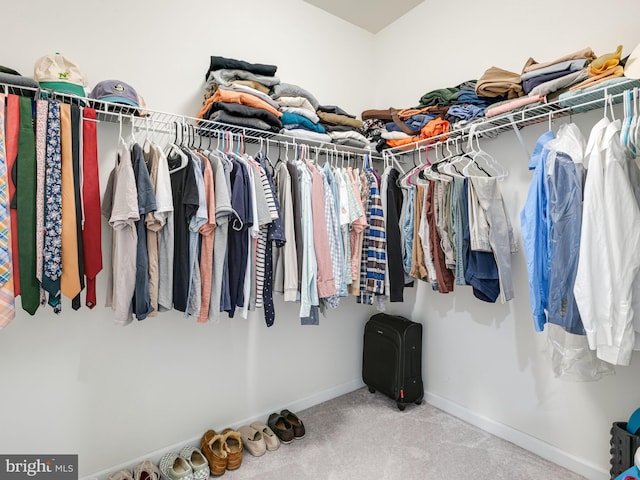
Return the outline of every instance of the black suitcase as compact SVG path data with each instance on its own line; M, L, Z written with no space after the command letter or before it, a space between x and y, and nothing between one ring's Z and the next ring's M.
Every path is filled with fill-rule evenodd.
M407 403L421 404L424 394L422 376L422 325L400 316L396 316L379 313L372 316L365 324L363 352L362 377L370 392L380 391L396 401L399 409L404 410Z

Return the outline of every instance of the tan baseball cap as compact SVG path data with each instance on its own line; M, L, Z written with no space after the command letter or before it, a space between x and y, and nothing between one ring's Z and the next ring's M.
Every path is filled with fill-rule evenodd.
M34 79L40 83L40 87L62 92L69 93L82 97L86 97L85 88L88 84L87 76L81 70L76 63L59 53L55 53L42 57L36 61L34 68Z

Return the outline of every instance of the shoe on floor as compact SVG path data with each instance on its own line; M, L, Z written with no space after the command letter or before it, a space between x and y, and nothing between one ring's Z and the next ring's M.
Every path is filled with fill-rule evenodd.
M215 430L208 430L201 439L201 443L200 447L202 452L206 458L208 462L211 475L218 476L222 475L225 473L227 466L227 449L226 449L224 436L216 433Z
M109 476L109 480L133 480L133 476L131 472L130 471L126 469L122 469L115 472Z
M193 472L191 467L185 459L176 453L168 453L163 456L160 461L160 470L165 479L170 480L193 480Z
M227 470L235 470L241 466L243 455L243 444L240 433L230 428L225 428L222 433L227 452Z
M303 422L293 413L286 409L281 411L281 415L291 424L293 428L294 436L297 439L302 439L305 435L305 428Z
M250 426L261 433L265 442L267 451L274 451L278 449L280 445L280 441L272 429L265 424L261 422L253 422Z
M239 427L238 432L240 433L244 449L248 451L252 455L258 457L263 455L266 451L266 443L261 432L250 426L246 426Z
M186 446L179 452L180 456L186 459L193 471L194 480L207 480L210 475L210 471L208 462L206 458L203 454L200 449L192 446Z
M293 427L281 414L273 413L269 416L267 424L278 437L281 443L285 444L289 444L293 441L294 437Z
M133 469L133 480L161 480L161 473L157 466L149 460L146 460L136 465Z

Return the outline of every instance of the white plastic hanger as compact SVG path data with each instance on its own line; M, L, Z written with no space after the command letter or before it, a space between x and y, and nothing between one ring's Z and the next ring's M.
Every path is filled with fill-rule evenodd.
M508 171L490 155L481 149L480 146L477 132L473 132L475 133L469 137L469 143L473 150L471 154L472 161L467 164L462 170L462 174L467 177L485 177L490 176L500 179L504 178L508 175ZM473 137L476 137L477 148L473 148Z

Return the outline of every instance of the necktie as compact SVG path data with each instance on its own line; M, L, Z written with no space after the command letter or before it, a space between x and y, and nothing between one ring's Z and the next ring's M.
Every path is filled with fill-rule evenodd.
M51 101L49 106L47 126L47 139L45 165L45 199L44 224L45 230L42 287L49 293L49 303L57 314L60 310L60 278L62 270L61 237L62 226L61 193L61 147L60 114L60 103Z
M11 269L11 239L9 211L8 186L8 178L6 165L5 146L5 95L0 95L0 271L1 275L0 282L0 329L7 326L13 319L15 315L14 303L13 280Z
M102 261L101 240L100 190L97 151L96 110L89 108L84 108L83 133L82 182L82 196L84 216L84 227L82 233L84 256L84 263L87 289L86 296L86 307L93 308L96 304L96 277L103 267Z
M75 298L81 291L79 277L77 231L73 168L71 118L71 110L69 104L60 104L61 132L61 175L62 213L61 217L62 223L62 260L61 291L63 295L71 299Z
M46 138L48 107L48 101L39 99L36 103L36 188L36 278L42 283L44 240L44 200L45 178L46 146ZM45 295L45 290L40 287L40 303L44 304L46 300Z
M35 177L36 163L35 138L32 119L32 99L27 97L20 97L20 126L18 156L16 160L17 168L17 177L16 194L17 208L20 219L18 227L18 240L20 244L19 255L20 262L19 269L21 292L22 308L30 314L34 315L39 305L40 293L40 286L36 276L36 244L35 240L36 218L35 196L36 190L36 181Z
M72 103L71 108L72 151L73 179L73 188L75 207L75 213L74 218L76 230L76 238L77 242L76 251L78 262L78 271L80 290L84 289L84 259L82 235L82 220L83 216L82 209L80 164L81 166L81 118L80 107ZM72 305L73 310L78 310L81 305L80 296L80 292L73 298Z
M15 296L20 295L20 289L18 247L18 224L17 211L15 202L16 184L15 168L14 168L18 150L19 129L20 121L20 101L18 95L8 95L7 99L6 120L6 167L8 179L8 188L10 208L11 230L14 234L11 236L12 246L12 258L14 291Z

